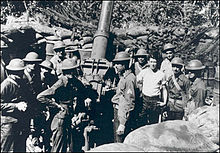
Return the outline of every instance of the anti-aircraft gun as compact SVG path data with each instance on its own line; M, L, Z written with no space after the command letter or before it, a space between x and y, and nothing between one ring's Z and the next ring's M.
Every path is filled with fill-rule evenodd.
M105 58L106 54L109 37L110 26L113 7L113 1L103 1L102 3L102 7L99 21L98 28L93 38L93 46L91 54L91 57L82 60L81 62L81 66L83 73L83 77L91 84L93 89L98 93L98 97L96 100L95 110L97 115L96 118L97 120L95 125L97 125L98 129L100 129L99 133L97 134L99 138L96 138L100 141L100 137L103 142L92 142L92 135L90 140L89 138L89 133L92 131L91 128L85 128L84 133L84 137L86 134L85 141L85 146L84 151L89 150L90 146L94 148L94 144L98 143L99 144L107 141L110 142L110 140L104 140L106 137L112 137L108 135L106 135L112 132L112 136L113 138L113 128L109 127L110 124L112 124L111 120L109 116L110 114L112 114L107 111L111 111L111 105L109 100L106 100L106 96L107 96L105 91L106 81L105 82L107 73L111 73L113 69L112 66L111 62L110 62ZM106 129L111 130L107 132L106 133ZM112 85L112 83L108 83L108 85ZM86 130L86 129L90 129L91 130ZM107 122L110 121L111 123Z

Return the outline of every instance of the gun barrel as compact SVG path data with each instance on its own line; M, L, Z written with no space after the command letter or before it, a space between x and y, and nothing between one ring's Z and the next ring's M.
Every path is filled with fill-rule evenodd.
M98 28L94 36L93 46L92 51L91 58L96 59L105 58L105 57L107 46L109 35L110 26L111 22L111 19L113 7L113 1L104 1L103 0L102 5L101 13L99 21Z

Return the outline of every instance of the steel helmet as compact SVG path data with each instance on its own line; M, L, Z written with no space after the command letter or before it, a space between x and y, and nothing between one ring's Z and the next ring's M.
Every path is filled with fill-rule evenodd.
M171 60L171 64L174 64L183 66L184 64L183 60L179 57L175 57Z
M26 68L23 60L22 59L14 58L16 59L12 59L6 67L7 70L16 71L20 71L25 69Z
M53 66L52 62L48 60L44 60L41 64L38 64L42 67L48 69L53 70Z
M125 52L118 52L113 60L113 62L127 61L131 59L129 54Z
M200 70L205 69L205 66L201 63L202 62L196 59L194 60L192 60L187 64L186 69L189 70Z
M23 60L26 62L41 62L42 60L43 59L39 59L39 55L35 52L29 52Z
M170 43L168 43L164 45L163 52L167 52L165 51L169 50L173 51L175 48L175 46Z
M73 59L66 59L62 62L62 66L61 69L64 70L69 70L79 67L79 63L78 65L77 60Z
M53 48L55 52L57 49L61 49L66 47L63 41L56 41L58 42L54 43L54 47Z
M135 56L135 57L144 56L148 56L148 54L146 50L142 48L138 50Z

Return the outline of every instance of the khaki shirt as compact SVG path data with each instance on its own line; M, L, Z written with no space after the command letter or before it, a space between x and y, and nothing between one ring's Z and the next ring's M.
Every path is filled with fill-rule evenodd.
M116 104L116 108L118 108L118 117L120 124L126 125L125 124L129 117L129 112L133 110L134 110L135 105L136 87L137 89L135 75L130 71L132 70L127 70L120 79L117 88L116 93L112 99L112 102Z
M172 105L170 106L171 111L174 111L183 110L183 109L185 106L188 99L190 84L190 82L188 78L183 74L182 73L179 77L175 78L177 82L181 89L182 90L178 90L173 81L172 77L169 78L168 83L168 88L169 98L168 105ZM171 99L173 100L175 101L171 101ZM173 109L175 110L172 110Z

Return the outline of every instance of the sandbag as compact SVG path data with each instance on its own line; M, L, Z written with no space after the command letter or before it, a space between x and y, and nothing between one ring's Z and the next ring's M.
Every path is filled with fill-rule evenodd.
M143 26L136 26L128 29L126 29L126 33L131 36L135 37L149 34L148 30L147 32L147 27Z
M125 144L131 144L137 146L141 148L145 151L152 151L148 149L150 148L157 149L161 151L172 151L193 152L203 151L206 152L212 152L217 150L219 146L215 144L207 138L201 134L200 130L193 124L191 122L179 120L174 120L176 121L168 121L157 124L147 125L139 128L132 132L127 135L124 141Z
M196 109L189 115L188 116L188 121L194 124L195 124L202 134L206 136L208 139L217 144L219 144L219 105L215 106L206 106L200 107Z
M137 37L137 40L140 40L146 43L149 42L147 40L149 36L147 35L143 36L141 36Z
M144 150L135 146L122 143L108 143L110 144L105 144L97 147L88 151L85 152L144 152Z
M57 28L56 35L57 33L57 36L61 37L62 41L64 39L67 39L71 37L72 33L72 31L62 28Z
M93 37L83 37L83 44L86 44L94 42L93 41Z
M82 46L83 49L87 49L92 48L92 45L94 44L90 43L88 44L86 44Z

